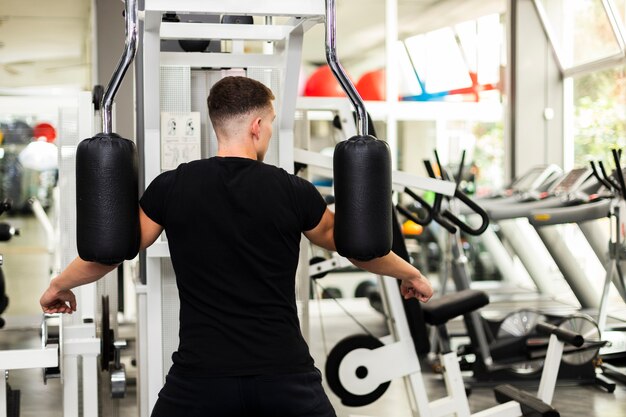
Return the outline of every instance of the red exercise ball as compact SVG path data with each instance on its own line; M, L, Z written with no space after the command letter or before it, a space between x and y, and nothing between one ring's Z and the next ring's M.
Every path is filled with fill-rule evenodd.
M328 65L324 65L316 69L307 80L304 90L304 96L325 97L345 97L346 95Z
M356 88L363 100L383 101L386 100L386 89L385 70L383 69L376 70L364 73L356 84Z
M51 143L56 139L56 130L51 124L44 122L36 124L33 130L33 136L36 140L41 137L46 137L46 142Z

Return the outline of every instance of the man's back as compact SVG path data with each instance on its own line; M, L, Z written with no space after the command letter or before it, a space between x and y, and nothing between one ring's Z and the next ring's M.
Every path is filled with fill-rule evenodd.
M231 157L224 158L217 157L181 165L178 169L163 174L151 184L140 203L148 216L165 228L181 300L179 349L173 356L175 373L216 376L306 372L313 369L313 362L300 332L295 302L294 278L297 265L301 232L316 227L325 209L325 204L312 185L277 168L251 159Z

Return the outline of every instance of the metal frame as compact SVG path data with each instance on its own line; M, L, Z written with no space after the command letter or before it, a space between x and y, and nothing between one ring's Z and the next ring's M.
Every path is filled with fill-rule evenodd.
M364 395L370 393L380 385L395 378L402 377L406 379L414 398L413 404L416 408L412 414L417 417L436 417L450 415L461 417L478 417L503 416L514 417L523 415L520 404L514 401L509 401L471 415L468 400L458 358L454 351L440 355L447 395L431 402L429 400L419 361L413 345L396 279L384 276L381 281L381 289L390 316L388 320L392 335L379 339L385 344L377 349L355 349L344 356L339 366L339 378L343 387L349 392L355 395ZM540 381L537 397L547 404L551 404L564 344L555 335L551 335L543 373ZM368 374L363 378L356 378L356 369L367 363Z
M230 67L282 69L281 87L278 114L278 146L277 165L291 172L293 168L293 136L295 107L304 32L323 20L324 5L322 0L310 0L295 2L288 0L279 0L265 3L254 0L240 0L232 2L220 2L213 0L184 0L176 3L176 12L183 13L235 14L262 16L288 16L287 21L279 25L272 25L272 19L266 19L265 24L245 25L161 23L161 13L172 9L171 1L155 0L145 0L145 10L139 13L143 16L142 73L143 108L139 109L139 116L143 121L143 137L144 161L145 185L149 184L161 172L160 161L160 67L166 65L180 65L192 67ZM163 369L163 338L174 335L163 335L162 289L161 285L162 269L162 259L170 256L167 242L160 238L146 251L146 284L136 283L139 378L138 399L140 416L148 416L157 399L167 370ZM240 46L229 53L186 53L160 52L160 39L201 39L207 37L233 40L239 44L244 40L273 41L273 48L265 48L264 54L246 54Z
M41 368L48 367L54 367L58 366L59 345L51 345L44 348L34 349L12 350L0 351L0 417L7 417L7 403L6 405L7 385L5 375L7 371L17 369Z
M392 186L395 190L402 191L406 187L432 191L447 196L454 196L455 184L451 182L424 177L401 171L392 171ZM323 172L332 177L333 163L333 158L319 153L300 149L294 149L294 161L306 164L310 167L316 168L318 172Z
M215 0L178 0L175 4L175 8L177 12L196 13L219 14L233 14L259 16L282 16L305 17L318 17L324 15L324 6L322 2L318 0L300 0L296 2L292 0L274 0L270 2L260 2L257 0L239 0L227 2ZM145 11L167 11L172 10L173 3L169 0L145 0Z
M60 340L58 344L45 345L37 349L29 349L0 351L0 417L6 417L6 387L5 372L15 369L50 368L59 367L62 384L64 417L78 417L82 395L82 415L86 417L98 417L98 373L97 358L100 353L100 339L96 337L96 283L90 283L75 290L79 309L75 315L64 315L58 318ZM94 119L90 92L81 92L73 100L56 104L62 118L67 113L70 124L77 127L76 134L61 135L60 154L63 161L73 161L76 146L79 138L90 137L94 134ZM57 251L50 265L53 277L59 273L60 265L68 263L77 256L75 246L75 236L64 236L68 241L61 241L61 236L55 228L63 229L65 225L75 223L74 216L65 216L59 219L59 226L50 222L40 205L34 204L33 208L47 228L50 251ZM63 181L59 182L60 195L68 200L62 200L63 206L72 207L75 199L73 192L74 172L60 171ZM78 357L83 358L80 369ZM82 378L78 373L82 369ZM68 247L74 248L72 252Z

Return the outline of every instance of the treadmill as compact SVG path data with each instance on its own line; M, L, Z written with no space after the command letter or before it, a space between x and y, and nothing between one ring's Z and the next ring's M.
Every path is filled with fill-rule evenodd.
M491 220L497 222L500 227L500 231L529 273L539 292L543 294L561 294L564 288L563 278L573 291L574 295L583 308L597 307L598 303L597 297L583 284L585 279L582 272L574 260L559 252L559 244L554 242L561 239L549 231L540 236L528 222L527 218L532 211L556 207L571 206L581 204L588 200L590 195L596 193L601 185L593 176L590 168L578 168L571 171L550 187L548 191L541 195L539 199L522 203L508 204L503 202L490 204L485 208Z
M506 188L501 191L488 196L474 199L474 201L482 207L489 207L494 204L511 204L530 201L536 201L548 191L552 185L562 177L563 171L556 165L552 164L533 167L515 180ZM533 276L529 270L521 271L511 255L510 251L503 245L494 228L489 227L483 234L474 238L479 239L499 273L503 280L515 287L523 287L528 281L528 276ZM468 223L474 227L478 227L482 220L466 206L457 207L460 215L465 215ZM538 286L540 292L545 292L545 288Z

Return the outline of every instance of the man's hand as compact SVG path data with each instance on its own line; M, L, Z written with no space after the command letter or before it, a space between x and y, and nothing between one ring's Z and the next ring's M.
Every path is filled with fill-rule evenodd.
M433 296L433 291L430 282L423 276L418 271L416 276L406 280L402 280L400 288L402 296L406 299L415 298L422 302L426 302Z
M54 287L54 279L46 291L45 291L40 300L40 304L44 313L65 313L72 314L76 309L76 301L74 293L70 290L59 290Z

